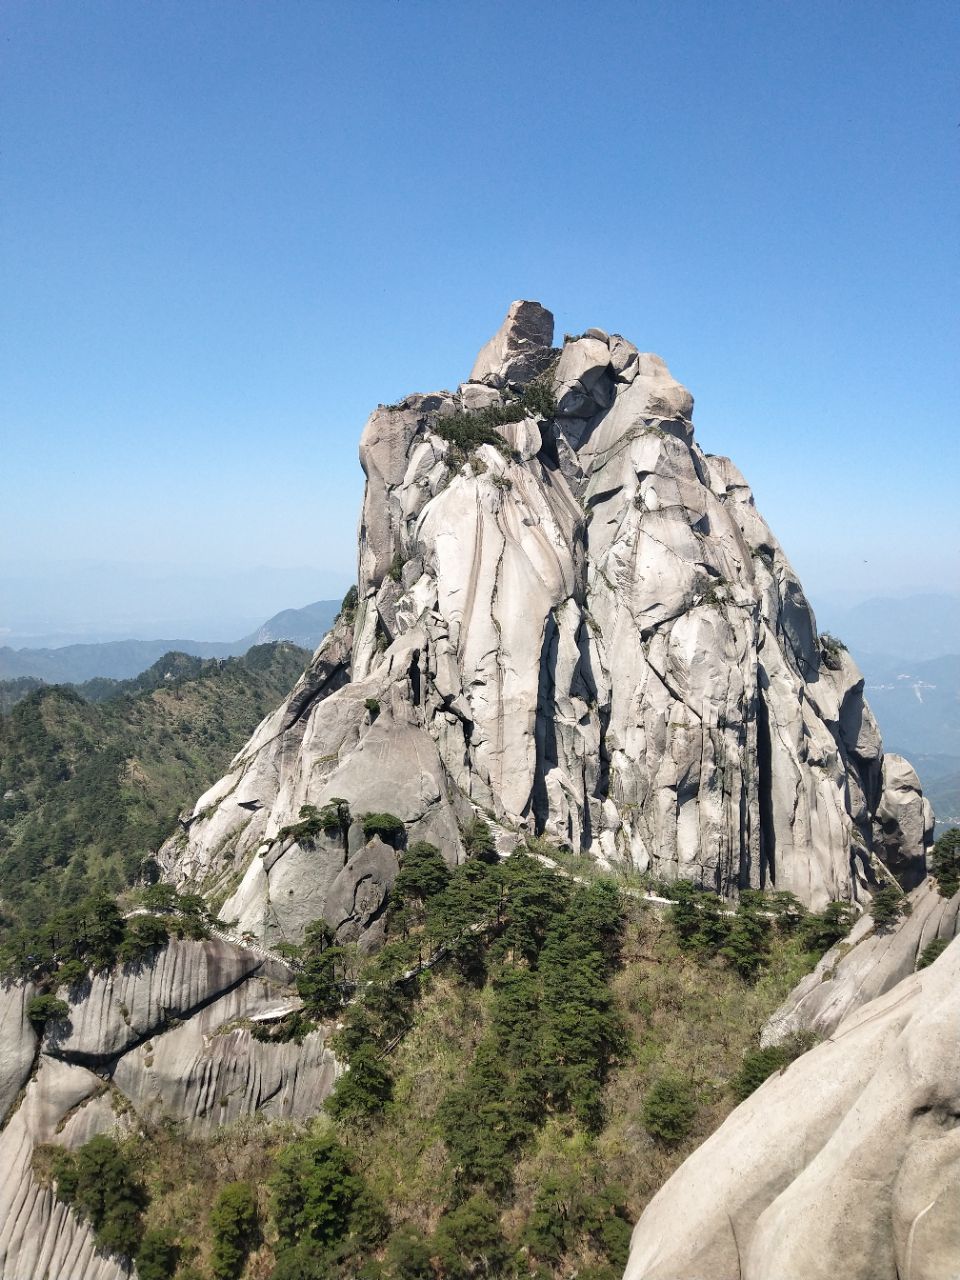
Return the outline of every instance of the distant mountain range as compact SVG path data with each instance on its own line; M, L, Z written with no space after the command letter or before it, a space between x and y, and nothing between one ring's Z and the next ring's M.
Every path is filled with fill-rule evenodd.
M960 823L960 593L943 592L900 597L875 597L847 608L828 601L816 608L819 627L836 635L845 643L865 676L867 698L880 726L885 750L906 756L916 769L937 816L939 830Z
M960 595L944 594L872 599L848 609L823 608L819 614L823 629L835 632L848 647L866 677L867 697L880 725L886 749L906 756L916 767L938 817L938 828L960 822ZM313 651L331 626L341 602L326 599L277 613L254 631L233 642L212 642L178 639L112 641L37 648L0 647L0 713L41 684L81 684L103 678L126 680L140 675L171 650L200 658L240 656L255 645L284 640ZM83 691L86 698L102 696L92 687Z
M207 642L179 638L151 640L132 639L99 643L81 643L49 648L22 648L0 647L0 681L10 681L28 678L48 684L63 683L80 683L97 678L130 679L140 674L168 652L175 651L203 658L241 656L254 645L283 640L314 650L332 623L340 607L339 600L321 600L299 609L286 609L270 618L255 631L233 642Z
M815 609L819 628L836 634L853 653L896 664L904 660L915 663L960 653L960 593L941 592L899 597L873 597L851 607L841 607L826 601Z

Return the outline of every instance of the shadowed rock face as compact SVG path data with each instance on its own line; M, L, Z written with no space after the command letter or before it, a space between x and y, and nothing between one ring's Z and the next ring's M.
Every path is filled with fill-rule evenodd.
M679 1169L651 1202L635 1229L625 1280L836 1280L956 1280L960 1256L960 942L953 941L932 966L903 979L877 998L858 1005L835 1024L829 1039L765 1082ZM906 949L903 935L879 940L897 957ZM917 905L931 923L930 903ZM949 928L955 928L954 908L947 910Z
M306 846L277 833L297 821L301 806L345 797L354 813L384 809L404 819L410 838L431 839L452 862L462 856L457 823L479 808L495 815L504 847L514 832L541 832L598 858L700 882L730 896L746 885L790 890L810 907L866 894L884 863L910 884L922 879L932 816L908 766L884 760L878 728L863 697L863 678L845 650L822 646L804 592L732 461L703 454L693 439L692 398L658 358L596 328L554 350L551 317L538 303L520 302L481 353L468 384L377 409L364 428L359 453L367 481L359 534L358 608L337 623L287 704L267 719L161 855L168 877L231 893L223 911L258 936L298 938L307 920L321 916L353 938L377 927L377 910L344 920L358 840L321 837ZM503 443L464 452L443 438L443 419L514 400L536 375L551 383L556 412L502 425ZM389 858L363 859L363 903L374 903L389 873Z

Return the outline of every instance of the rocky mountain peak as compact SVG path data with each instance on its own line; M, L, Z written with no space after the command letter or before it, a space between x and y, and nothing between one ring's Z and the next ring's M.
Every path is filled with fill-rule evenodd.
M554 319L553 314L537 302L519 300L512 303L502 324L497 332L483 347L476 360L470 378L472 383L484 383L498 388L511 384L523 386L547 367L556 353L552 350Z
M458 391L416 395L372 413L359 443L366 484L359 534L357 605L342 615L289 700L259 730L161 854L169 876L229 895L224 911L261 938L297 937L307 921L324 914L341 937L374 941L398 856L395 849L367 844L360 816L385 810L403 821L407 839L431 839L452 863L465 856L460 830L477 813L493 821L502 853L535 833L602 861L694 881L731 897L748 886L789 890L813 908L835 898L864 898L893 870L909 885L920 881L933 818L910 766L885 762L879 732L863 696L863 678L844 648L820 636L802 587L733 462L703 453L693 437L693 399L660 358L595 327L553 349L553 317L538 302L515 302ZM347 833L293 836L303 805L323 806L335 796L347 800L354 819Z

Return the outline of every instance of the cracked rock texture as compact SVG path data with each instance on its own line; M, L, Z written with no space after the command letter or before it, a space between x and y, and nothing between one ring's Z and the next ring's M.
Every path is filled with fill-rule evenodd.
M766 1081L680 1168L652 1200L635 1228L625 1280L836 1280L956 1280L960 1260L960 943L953 941L933 965L907 977L842 1017L824 1042ZM875 939L898 955L908 948L901 934ZM956 903L944 908L955 929Z
M340 1068L320 1029L308 1034L302 1044L258 1042L250 1031L257 1021L300 1008L289 969L276 959L218 938L206 942L174 941L150 959L92 977L79 989L57 993L70 1004L66 1018L49 1024L40 1043L22 1012L32 988L13 983L0 989L0 1027L3 1031L0 1088L13 1107L0 1134L0 1280L117 1280L131 1274L116 1261L97 1252L91 1230L33 1176L31 1162L36 1145L48 1142L77 1148L98 1133L135 1132L141 1120L174 1119L193 1132L208 1132L229 1121L258 1113L273 1118L304 1119L316 1113L333 1088Z
M201 798L160 856L168 878L227 896L224 914L258 937L298 939L309 920L323 915L342 938L376 938L379 908L394 870L391 858L356 858L358 836L300 841L280 832L296 823L302 806L345 797L354 815L383 809L404 819L410 837L435 841L451 863L463 856L457 823L479 809L495 816L503 832L541 832L608 863L621 861L668 878L687 877L729 896L750 885L789 890L814 909L835 898L862 898L888 868L910 886L922 881L933 817L908 764L883 754L878 727L863 697L863 678L844 649L822 644L803 590L732 461L703 453L693 438L692 399L659 358L596 328L554 350L551 315L537 303L518 302L479 356L468 384L377 409L364 428L359 453L367 481L359 530L358 607L341 616L288 701L263 722L222 781ZM557 403L552 418L534 414L499 428L503 442L465 451L443 438L444 419L512 402L537 377L549 382Z

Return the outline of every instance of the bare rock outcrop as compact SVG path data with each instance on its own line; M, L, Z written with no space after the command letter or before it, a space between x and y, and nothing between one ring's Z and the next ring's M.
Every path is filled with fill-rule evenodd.
M290 970L279 960L219 938L204 942L174 941L146 960L92 976L82 988L58 993L69 998L67 1015L48 1024L40 1044L24 1013L32 988L13 983L0 990L0 1018L4 1034L0 1091L15 1105L0 1133L0 1280L117 1280L131 1274L120 1262L97 1251L91 1230L33 1176L32 1161L37 1145L51 1143L75 1148L99 1133L135 1133L141 1121L176 1120L199 1134L250 1114L298 1121L315 1114L331 1091L341 1068L318 1028L297 1044L267 1041L254 1035L255 1029L301 1007Z
M954 941L930 967L910 976L842 1019L828 1039L765 1082L680 1168L653 1199L635 1228L625 1280L833 1280L840 1273L847 1280L954 1280L960 1254L960 943Z
M659 358L597 328L552 348L552 318L538 303L517 302L458 392L411 396L370 416L359 452L367 482L360 525L357 608L342 615L287 704L270 716L160 854L167 877L228 896L224 912L260 938L298 938L309 918L335 917L361 881L356 849L325 835L305 845L280 834L296 824L302 807L347 799L354 816L385 809L404 819L410 837L431 839L453 863L463 855L457 824L482 809L508 831L542 833L601 860L699 882L727 896L758 886L791 891L814 909L835 898L863 899L892 868L908 885L922 881L932 816L908 767L884 757L879 732L863 696L863 677L843 647L821 639L802 588L732 461L704 454L693 439L692 398ZM497 433L479 429L479 413L504 419ZM359 932L378 928L375 910Z
M768 1021L761 1038L763 1045L777 1044L795 1033L809 1031L821 1037L832 1035L841 1022L866 1003L887 992L914 973L926 948L936 941L949 942L960 932L960 892L948 900L941 897L934 882L927 880L908 896L909 914L903 916L889 929L877 930L871 917L864 914L844 940L823 956L812 973L802 980Z
M66 1143L78 1133L67 1135L62 1127L67 1117L77 1118L103 1092L103 1081L83 1067L44 1058L22 1101L0 1135L0 1280L122 1280L131 1273L116 1259L98 1252L92 1230L57 1199L52 1189L40 1186L32 1174L34 1148L43 1143Z
M0 1126L5 1120L19 1093L29 1077L37 1052L37 1037L27 1017L27 1007L35 992L33 984L8 982L0 985Z

